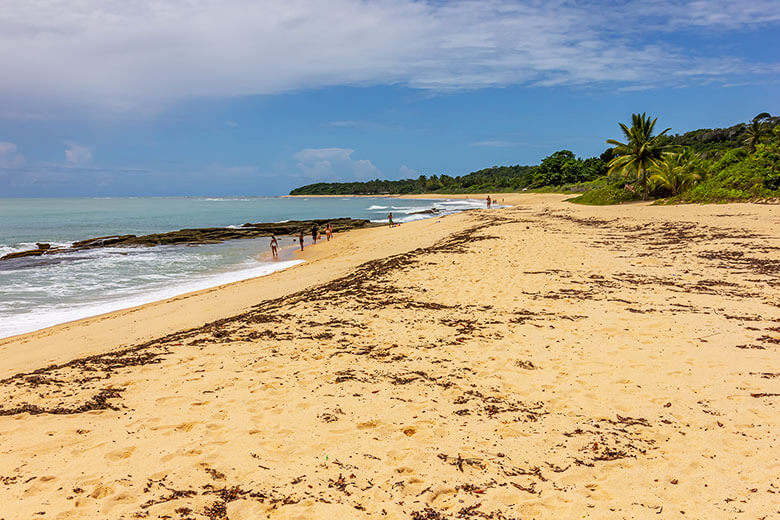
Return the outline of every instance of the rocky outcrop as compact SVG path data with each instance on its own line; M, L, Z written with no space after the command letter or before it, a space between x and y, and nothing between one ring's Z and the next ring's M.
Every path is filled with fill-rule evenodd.
M229 240L255 238L274 235L292 235L302 231L308 235L315 225L324 233L324 226L330 222L335 233L357 228L373 227L378 225L363 219L338 218L336 219L319 219L273 223L247 223L238 228L203 228L185 229L163 233L138 236L134 235L119 235L98 237L76 242L67 248L58 248L44 243L36 244L37 248L8 254L0 257L0 261L26 257L56 254L106 247L146 247L162 245L203 244L220 243Z
M430 208L432 209L428 209L409 213L409 215L430 214L436 214L440 213L440 210L436 208Z

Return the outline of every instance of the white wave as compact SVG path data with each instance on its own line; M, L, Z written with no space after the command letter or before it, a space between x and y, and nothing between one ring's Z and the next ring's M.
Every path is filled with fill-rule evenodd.
M412 222L413 221L427 219L431 217L431 215L429 214L420 214L416 215L407 215L407 216L396 219L395 220L400 223Z
M35 242L22 242L14 245L5 245L7 244L0 245L0 256L12 253L25 251L33 249L37 249L37 243ZM71 246L73 242L40 241L39 243L46 243L50 244L52 248L67 248Z
M10 314L0 315L0 338L26 333L56 325L165 299L191 292L248 279L267 275L293 266L303 262L302 259L282 262L268 263L255 262L254 266L240 270L203 276L170 286L110 299L80 305L64 304L49 308L22 314Z
M26 249L28 248L23 248L12 246L4 245L0 245L0 256L2 256L13 253L22 251Z
M381 210L388 209L388 206L376 205L372 205L367 208L365 208L369 211Z
M485 206L485 201L474 199L449 199L441 202L436 202L437 205L451 206L468 207L480 207Z

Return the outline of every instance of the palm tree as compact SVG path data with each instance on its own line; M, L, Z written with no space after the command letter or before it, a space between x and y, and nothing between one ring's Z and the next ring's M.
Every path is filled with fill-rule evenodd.
M667 155L664 159L653 164L649 170L654 174L649 178L650 182L663 187L671 191L672 195L676 195L686 190L695 184L701 177L701 165L697 156L690 149L686 149L682 152Z
M632 125L629 129L623 122L619 124L626 138L626 144L612 139L605 141L614 146L617 156L609 162L609 173L619 172L627 176L632 174L641 180L643 190L643 200L647 200L647 178L648 169L670 151L671 146L660 142L659 138L671 129L666 129L654 136L653 133L657 118L651 120L646 114L632 114Z
M766 135L768 135L770 130L769 125L766 124L765 120L771 117L768 113L761 113L755 117L746 129L743 142L751 153L755 153L756 147Z

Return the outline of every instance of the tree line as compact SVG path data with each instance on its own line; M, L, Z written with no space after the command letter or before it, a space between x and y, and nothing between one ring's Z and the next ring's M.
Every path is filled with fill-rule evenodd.
M568 150L560 150L546 157L537 165L494 166L460 176L438 174L410 179L336 183L314 183L291 190L291 195L397 195L421 193L475 193L532 190L584 193L574 201L586 203L613 203L636 199L661 198L671 197L680 201L733 200L780 196L780 154L780 118L766 113L759 114L749 122L722 129L699 129L679 135L668 135L669 129L655 133L656 119L643 114L633 114L631 125L618 123L623 135L623 140L607 139L610 147L597 157L580 158Z

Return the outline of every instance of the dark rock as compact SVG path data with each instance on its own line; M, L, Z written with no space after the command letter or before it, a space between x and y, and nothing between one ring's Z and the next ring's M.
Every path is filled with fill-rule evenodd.
M135 235L117 235L113 236L110 236L94 238L76 242L72 244L71 249L82 249L109 246L136 237Z
M36 256L40 256L54 250L48 249L39 249L35 249L18 252L10 253L0 257L0 260L7 260L17 258Z
M301 231L308 235L314 225L321 228L330 222L335 233L357 228L375 227L379 225L363 219L339 218L336 219L318 219L277 223L247 223L238 228L205 228L185 229L169 232L139 236L133 235L118 235L93 238L76 242L69 248L41 248L9 254L0 257L0 261L29 256L79 251L104 247L121 247L169 245L211 244L220 243L228 240L254 238L275 235L294 235Z
M441 211L435 208L424 210L423 210L415 212L409 213L409 215L428 214L437 214Z
M51 248L51 244L47 243L36 243L36 247L41 250L46 250Z

